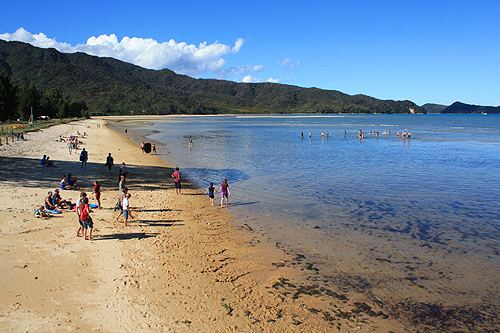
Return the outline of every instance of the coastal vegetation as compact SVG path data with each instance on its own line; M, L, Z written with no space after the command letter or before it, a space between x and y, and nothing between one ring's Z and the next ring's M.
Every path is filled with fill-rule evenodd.
M75 100L71 101L64 98L58 88L51 88L43 92L39 91L34 84L19 86L13 84L11 79L4 71L0 75L0 121L18 119L26 121L30 119L33 110L33 120L42 117L45 119L57 118L82 117L88 117L88 109L84 101L80 100Z
M66 54L53 49L42 49L20 42L7 42L0 39L0 71L5 73L2 80L10 79L10 84L18 88L11 88L7 83L8 89L17 89L17 114L13 110L12 90L0 92L4 109L2 117L18 115L25 119L27 110L30 104L38 115L64 116L68 114L75 115L79 111L80 115L181 114L259 113L426 113L425 109L410 101L381 100L364 95L348 95L338 91L307 88L275 83L241 83L212 79L196 79L183 75L179 75L167 69L159 70L150 70L111 58L103 58L80 53ZM4 102L3 95L10 95L9 99Z

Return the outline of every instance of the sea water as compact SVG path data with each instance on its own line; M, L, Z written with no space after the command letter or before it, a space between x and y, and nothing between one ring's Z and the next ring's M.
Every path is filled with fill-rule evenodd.
M496 305L499 288L500 258L500 115L277 115L273 116L229 116L175 117L151 121L143 129L147 131L149 140L157 145L160 156L180 167L180 174L204 190L212 181L218 190L224 177L228 180L230 191L230 210L237 218L237 223L250 226L273 241L323 256L328 263L348 273L358 274L361 269L369 270L373 280L391 279L396 274L402 274L401 280L420 281L420 286L433 295L438 291L446 301L456 293L464 293ZM411 138L402 138L402 131L411 132ZM364 138L359 139L359 129L364 133ZM394 287L386 284L387 291Z

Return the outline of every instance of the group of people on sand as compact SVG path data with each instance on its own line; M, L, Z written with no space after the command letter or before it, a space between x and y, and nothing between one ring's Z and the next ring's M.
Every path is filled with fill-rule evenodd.
M145 142L141 142L141 143L140 147L143 153L147 153L151 152L155 154L157 154L156 147L154 143ZM150 149L148 149L147 150L146 145L149 145Z
M66 142L69 153L71 155L73 150L77 151L79 149L79 145L83 144L83 141L79 140L79 137L84 137L88 135L85 131L83 135L78 131L77 132L78 135L71 135L68 137L64 137L60 134L58 141L61 142Z
M221 195L221 208L225 207L224 206L224 199L226 202L226 207L229 207L229 194L230 196L229 186L226 179L225 178L220 186L220 189L217 191L213 185L213 183L210 183L210 185L204 193L209 195L211 205L213 206L214 205L214 201L215 195L214 197L214 192L220 193Z
M57 167L51 159L50 161L50 156L44 155L43 156L40 163L43 166L53 167Z
M48 218L52 215L49 214L60 214L63 210L67 210L74 209L75 205L71 201L63 199L60 194L60 190L55 188L54 192L48 191L47 195L44 200L44 204L40 206L37 210L35 210L34 216L44 219L44 218Z
M221 195L221 208L225 207L224 206L224 200L228 208L229 204L229 197L230 193L228 184L227 179L224 179L221 185L219 190L216 190L212 182L205 192L209 196L211 205L214 206L215 192L222 194ZM175 171L171 176L174 180L175 191L177 195L181 195L181 188L182 188L180 180L180 176L179 167L176 167Z
M79 222L79 228L77 232L77 236L82 237L83 235L85 239L92 239L93 220L90 216L90 206L86 192L81 192L80 197L75 204L70 201L62 198L60 194L60 189L65 190L75 189L78 179L73 177L70 172L67 177L65 174L60 181L60 188L55 189L54 192L49 191L44 201L44 204L34 211L34 216L43 219L50 218L52 214L59 214L65 211L74 210L77 214ZM101 209L100 194L101 194L99 182L94 180L94 185L92 193L97 201L97 208ZM87 230L90 233L87 235Z

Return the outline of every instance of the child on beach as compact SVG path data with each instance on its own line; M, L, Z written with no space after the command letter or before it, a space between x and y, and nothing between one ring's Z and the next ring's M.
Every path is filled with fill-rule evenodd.
M101 209L100 194L101 196L100 187L100 186L97 180L95 181L94 182L94 186L92 194L95 194L95 197L98 203L98 209Z
M228 198L230 194L229 190L229 186L227 182L227 179L224 179L222 185L221 183L220 191L219 191L221 194L221 208L223 208L224 197L226 200L226 204L228 208L229 205Z
M87 240L93 240L92 234L93 226L93 221L90 215L90 207L88 203L88 198L86 197L85 196L82 200L80 207L80 220L83 222L84 226L84 239ZM87 237L87 230L89 230L89 234Z
M80 197L77 201L76 206L76 211L79 223L79 227L77 231L77 237L81 237L83 236L83 232L85 228L85 224L84 223L80 218L80 208L83 198L85 198L87 196L86 192L81 192Z
M133 217L130 210L129 204L129 200L131 196L130 192L129 194L128 192L123 200L123 204L122 202L124 220L125 226L128 226L128 219L129 215L132 219Z
M50 214L44 212L44 207L42 204L34 213L34 217L40 218L42 219L49 218L50 216Z
M208 194L208 197L209 195L211 205L213 206L214 200L214 192L216 192L216 190L213 186L213 183L210 183L210 185L208 189L206 190L205 194L209 193Z
M181 187L180 178L179 167L176 167L176 171L171 175L174 179L175 191L177 195L181 195Z

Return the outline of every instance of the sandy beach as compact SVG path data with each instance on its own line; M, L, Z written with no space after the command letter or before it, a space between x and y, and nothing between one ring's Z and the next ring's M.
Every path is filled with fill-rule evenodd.
M23 332L73 331L132 332L140 331L165 332L406 332L415 330L411 323L405 322L377 300L351 285L340 273L330 277L339 287L335 290L325 288L305 256L272 243L248 226L234 224L229 210L211 206L203 191L184 182L181 196L176 195L171 175L174 170L157 156L143 153L128 137L107 128L105 119L92 119L52 127L26 135L26 140L0 146L0 188L4 195L0 203L1 278L0 327L2 331ZM35 218L32 213L43 201L48 192L58 188L61 176L70 172L79 179L78 184L83 189L61 191L62 198L76 202L81 190L91 194L94 180L99 180L102 190L102 209L94 209L91 215L94 221L94 241L75 236L78 226L76 212L65 211L46 220ZM131 208L134 215L129 227L117 221L113 209L118 197L118 168L124 161L130 172L127 184L131 194ZM79 151L70 155L65 142L56 141L61 136L76 135L78 131L87 134L81 147L90 152L87 169L80 168ZM40 165L41 156L48 154L58 167L51 168ZM104 164L109 152L114 157L115 165L110 173Z

